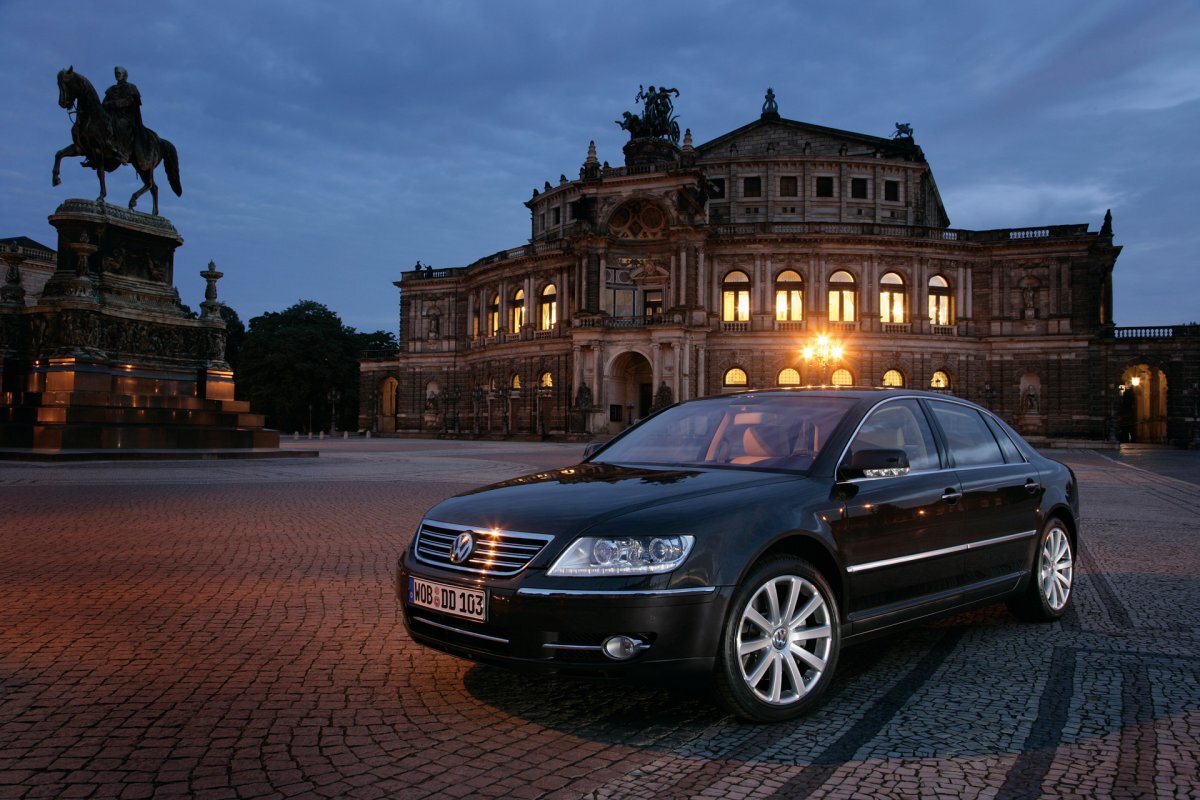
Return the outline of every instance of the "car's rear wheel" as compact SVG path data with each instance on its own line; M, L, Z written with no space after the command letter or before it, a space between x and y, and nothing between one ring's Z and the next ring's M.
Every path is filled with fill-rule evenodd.
M759 562L735 593L722 636L716 676L717 693L732 712L748 720L763 722L779 721L798 716L812 707L831 681L840 648L840 627L836 601L827 581L810 563L794 557L781 556Z
M1072 595L1075 562L1074 551L1069 533L1064 523L1057 518L1052 518L1046 524L1040 537L1038 549L1029 582L1021 593L1008 601L1008 605L1013 614L1024 621L1037 622L1053 621L1062 617L1068 606Z

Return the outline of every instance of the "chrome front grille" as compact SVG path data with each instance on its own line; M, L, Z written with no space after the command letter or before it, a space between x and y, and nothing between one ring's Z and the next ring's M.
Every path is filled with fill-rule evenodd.
M418 560L441 568L488 575L511 576L525 568L554 537L550 535L507 531L457 525L425 520L417 533L415 551ZM470 532L474 541L473 549L467 560L456 563L452 558L456 542L463 532Z

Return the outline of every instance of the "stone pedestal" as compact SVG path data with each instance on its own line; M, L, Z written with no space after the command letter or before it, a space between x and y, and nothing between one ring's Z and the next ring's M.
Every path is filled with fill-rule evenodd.
M58 231L58 263L37 304L28 308L0 307L0 367L4 372L0 403L0 448L79 449L278 448L278 432L263 429L263 416L251 413L247 402L234 400L233 375L224 359L225 325L216 313L197 320L182 307L173 282L173 256L182 239L167 219L86 200L67 200L49 220ZM215 303L215 270L210 266L208 303Z

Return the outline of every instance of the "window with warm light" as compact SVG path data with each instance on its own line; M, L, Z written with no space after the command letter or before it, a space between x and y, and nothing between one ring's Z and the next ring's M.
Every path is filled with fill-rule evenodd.
M781 386L796 386L800 385L800 376L798 370L791 368L784 368L779 374L777 380L777 384Z
M904 323L908 322L905 287L902 277L896 273L888 272L880 280L880 307L881 323Z
M550 330L557 323L557 302L556 285L550 283L540 291L538 316L539 330Z
M512 297L509 309L509 331L513 333L518 333L525 322L525 294L523 289L518 289Z
M500 328L500 298L498 294L493 294L487 308L487 335L492 336L498 335Z
M839 368L833 372L830 383L834 386L854 386L854 379L852 373L848 370L844 368Z
M929 320L932 325L947 326L955 324L953 297L952 290L948 281L940 275L935 275L929 279L928 294L928 306Z
M785 270L776 278L775 293L775 312L777 321L803 321L803 280L800 274L792 270Z
M750 292L751 285L750 280L744 272L734 271L726 275L722 283L723 299L723 305L722 320L726 322L744 322L749 320Z
M552 374L548 371L541 373L539 381L539 386L543 388L553 388L553 381Z
M749 383L747 374L744 370L735 367L728 370L724 376L724 386L745 386Z
M950 389L950 379L946 372L940 370L934 372L930 381L930 388L937 390L946 390Z
M511 389L521 389L521 380L519 374L513 374L511 378L510 385Z
M848 271L838 270L830 277L829 286L829 321L834 322L854 322L857 318L857 291L854 278Z
M885 372L882 381L882 386L887 387L902 388L904 385L904 376L900 371L893 369Z

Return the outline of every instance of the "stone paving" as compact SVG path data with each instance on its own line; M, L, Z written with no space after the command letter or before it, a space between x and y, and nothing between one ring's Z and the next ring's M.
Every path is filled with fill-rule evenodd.
M712 706L704 685L656 685L527 677L469 663L414 646L404 631L394 593L393 564L429 504L473 485L575 460L580 445L378 440L324 441L319 459L243 462L0 464L0 797L394 798L455 797L577 798L1200 797L1200 557L1197 546L1200 487L1082 451L1051 454L1072 465L1081 480L1085 537L1073 611L1056 625L1020 625L998 605L844 652L829 700L806 719L769 727L739 723Z

